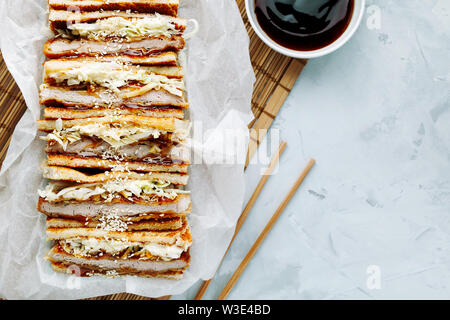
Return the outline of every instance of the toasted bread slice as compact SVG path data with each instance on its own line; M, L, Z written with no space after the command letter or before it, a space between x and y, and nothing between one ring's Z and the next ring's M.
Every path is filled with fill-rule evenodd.
M97 173L89 174L70 168L55 166L43 166L43 174L44 178L53 180L68 181L80 183L94 183L103 182L111 180L129 179L136 180L146 180L157 179L168 182L175 185L186 185L189 178L189 174L177 173L156 172L142 173L134 172L108 171Z
M116 41L100 41L84 39L69 40L60 37L49 40L44 45L43 51L47 58L54 58L80 56L89 56L93 57L102 56L128 56L132 58L141 59L163 52L172 51L177 51L183 49L185 45L184 39L180 36L174 36L170 38L163 37L154 38L131 42L126 44Z
M155 118L132 115L123 115L119 116L114 116L98 118L77 119L71 120L62 120L62 128L71 128L77 126L82 126L92 124L100 125L119 124L124 123L129 125L133 125L161 130L168 132L177 132L181 130L186 130L189 126L189 121L182 120L171 118ZM38 120L38 130L48 132L55 130L57 125L56 120Z
M150 243L164 245L176 245L180 247L188 247L192 242L189 226L185 220L181 229L176 230L160 231L109 231L96 228L60 228L48 227L46 231L48 240L59 240L92 238L144 243Z
M130 107L106 108L99 107L97 108L76 108L54 107L45 107L43 115L45 119L50 120L62 119L65 120L87 118L104 117L108 116L127 115L134 115L147 117L168 118L184 119L184 114L182 108L170 107L150 107L146 108Z
M142 95L130 98L125 98L122 96L136 89L130 88L122 89L119 95L100 87L94 91L85 89L77 90L73 90L59 86L52 86L44 83L40 88L40 104L48 106L85 107L91 108L95 107L108 108L116 108L125 106L148 107L167 106L183 108L188 108L188 104L184 95L181 97L174 95L164 90L152 90Z
M170 52L163 52L148 56L132 56L128 55L112 56L102 56L94 57L90 56L78 57L72 57L64 58L67 60L77 60L81 59L84 61L93 61L112 62L116 62L124 64L130 64L148 66L176 66L178 58L177 53L168 51Z
M116 215L132 222L137 222L145 220L180 217L184 216L191 212L191 202L189 194L180 194L173 200L168 199L150 202L133 202L124 200L116 201L110 203L94 201L72 201L50 202L40 197L36 209L49 217L55 217L75 219L94 219L99 216L105 215Z
M187 173L189 165L188 161L179 160L175 159L171 159L172 163L161 164L153 163L149 163L141 161L126 161L106 160L96 157L87 157L58 154L48 154L47 165L52 166L56 166L78 168L86 168L105 169L103 170L121 168L127 171L129 170L143 172L172 172Z
M170 52L163 52L148 56L132 56L128 55L112 56L100 56L94 57L90 56L59 58L68 61L92 61L113 62L117 62L123 64L128 64L148 66L177 66L177 53L168 51Z
M112 10L116 11L117 10L124 11L129 10L134 12L151 13L155 13L155 12L172 16L177 16L178 12L179 0L107 0L109 1L101 0L49 0L49 8L56 10L63 10L67 11L71 7L75 7L79 8L81 12L99 11Z
M54 228L100 228L98 229L107 228L113 228L115 224L120 225L126 225L125 230L130 231L153 231L176 230L182 228L183 224L183 217L162 218L136 221L132 221L126 217L119 217L115 216L113 219L109 220L107 215L99 217L92 219L83 219L51 218L47 218L47 227Z

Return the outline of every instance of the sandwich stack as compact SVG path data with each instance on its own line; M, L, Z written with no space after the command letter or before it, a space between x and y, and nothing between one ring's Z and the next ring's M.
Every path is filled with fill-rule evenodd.
M49 180L47 185L39 191L38 210L47 216L47 237L55 244L46 256L55 271L85 276L101 275L108 276L128 275L180 279L190 262L189 251L192 241L187 216L191 209L190 193L184 189L188 182L189 152L185 145L189 132L190 122L184 119L184 109L188 108L183 79L183 71L178 62L178 53L185 45L183 34L186 28L186 20L177 17L179 0L49 0L49 26L55 36L44 45L44 53L48 59L44 64L43 83L40 88L40 102L44 106L43 119L38 121L38 129L45 133L41 138L47 142L46 148L47 158L43 166L43 176Z

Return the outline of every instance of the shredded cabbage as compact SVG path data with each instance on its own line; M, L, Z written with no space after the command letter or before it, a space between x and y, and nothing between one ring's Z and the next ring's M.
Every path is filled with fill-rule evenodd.
M83 64L69 69L63 69L54 71L48 73L48 77L53 78L58 84L67 81L68 86L77 85L84 83L95 84L109 89L117 93L120 92L119 88L124 86L133 80L145 84L146 91L163 89L174 95L181 97L183 95L184 85L182 79L173 79L137 68L122 64L113 62L102 63L96 62Z
M76 126L64 129L58 125L58 121L57 119L56 128L53 132L45 136L40 138L47 141L55 141L62 145L63 149L66 150L68 144L80 140L82 135L89 136L95 136L102 139L116 149L139 141L151 137L156 139L167 132L159 130L145 127L139 127L131 125L121 124L102 124L96 123Z
M180 34L175 25L169 18L156 13L154 17L149 17L128 19L121 17L114 17L98 20L94 23L76 23L69 26L68 27L72 34L94 40L100 40L109 37L117 37L136 40L145 37L157 37L161 36L170 37L174 35Z
M120 195L128 199L134 196L141 198L145 198L153 196L167 198L172 200L176 198L178 193L188 193L188 191L173 189L166 189L171 183L155 179L156 180L137 180L115 181L108 181L104 183L85 184L81 184L73 186L68 186L60 182L50 182L44 190L38 190L39 196L48 201L74 200L81 201L85 201L94 196L101 196L106 202L110 202L116 197Z
M187 250L189 243L186 243L184 247L182 247L175 245L164 245L153 243L132 242L125 240L106 239L88 238L76 238L74 239L68 239L60 241L60 243L65 251L72 254L82 256L88 256L95 255L101 252L105 252L114 256L120 254L125 250L133 251L132 256L141 256L144 260L148 254L162 258L164 260L169 260L178 259L181 255L183 251Z

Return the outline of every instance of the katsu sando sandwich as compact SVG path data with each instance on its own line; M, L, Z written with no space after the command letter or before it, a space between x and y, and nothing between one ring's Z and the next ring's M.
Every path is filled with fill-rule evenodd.
M126 107L130 108L137 107L143 108L154 107L165 107L188 108L185 95L182 68L177 66L135 66L122 63L118 61L103 61L86 58L78 59L56 59L47 61L44 65L44 83L40 88L40 101L42 105L57 107L70 107L74 109L93 108L115 108Z
M183 49L185 45L183 34L186 28L186 20L163 15L157 13L152 15L119 11L83 12L58 11L50 10L49 19L50 23L49 27L56 35L55 39L48 40L44 46L44 54L49 58L81 56L115 56L119 55L128 56L131 62L135 59L141 59L145 61L145 57L168 51L177 51Z
M107 231L95 228L60 228L48 227L46 231L48 240L58 241L67 253L89 257L103 251L104 254L126 258L133 256L143 258L155 258L166 261L177 259L189 248L192 242L190 229L185 219L181 228L177 230L165 231L137 231L133 232L125 231ZM91 241L82 241L87 238L92 239Z
M79 267L79 276L89 276L97 274L107 274L113 270L119 275L138 275L148 277L158 277L174 279L181 278L183 271L189 266L189 248L192 243L192 239L189 227L186 220L183 220L182 227L177 230L161 231L107 231L96 228L58 228L48 226L47 231L48 239L55 241L55 245L47 256L55 270L66 272L70 265Z
M76 109L91 108L99 108L106 109L127 107L130 109L136 108L163 107L187 108L188 104L183 94L178 96L164 90L138 91L142 88L138 86L129 86L120 89L121 95L102 87L98 87L94 90L78 88L74 89L63 86L55 86L44 84L40 88L40 103L43 105L57 107L67 107ZM107 115L105 112L103 115Z
M191 204L190 193L182 189L187 183L189 176L186 174L159 172L141 173L137 172L103 171L99 173L91 172L87 173L71 168L51 166L43 167L43 176L51 180L46 187L38 191L39 199L37 207L39 211L52 218L64 218L80 220L84 222L92 220L104 215L114 216L121 221L140 222L157 219L183 217L191 211Z
M179 280L183 278L183 274L190 262L190 256L188 251L183 253L179 259L167 261L159 260L143 260L138 258L132 257L128 259L118 259L105 254L92 257L83 257L71 255L66 252L59 245L55 245L47 255L47 259L51 262L51 266L55 272L59 272L69 274L73 274L83 277L88 277L100 275L111 277L130 275L149 278L161 278L175 280Z
M81 12L108 10L121 10L123 11L130 10L134 12L151 13L156 12L173 16L176 16L178 12L179 0L50 0L48 1L50 9L61 10L69 10L74 7L78 7Z
M47 227L66 228L79 228L83 227L117 231L162 230L172 230L180 228L186 216L191 210L190 192L179 189L179 185L171 184L160 175L158 179L136 180L109 180L105 182L84 184L80 183L53 181L48 184L45 189L39 191L38 210L48 216Z
M106 169L112 169L116 171L163 172L175 172L186 173L189 165L189 152L184 143L189 133L189 121L170 118L156 118L128 115L68 120L38 120L38 129L49 134L40 138L47 141L46 151L48 155L47 164L51 166L59 166L77 168Z

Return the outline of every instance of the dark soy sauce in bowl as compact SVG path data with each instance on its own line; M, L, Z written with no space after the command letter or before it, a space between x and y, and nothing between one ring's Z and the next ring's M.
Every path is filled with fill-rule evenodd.
M270 38L281 46L294 50L303 51L310 51L320 49L329 45L339 38L345 31L349 24L353 14L354 4L354 0L255 0L255 13L258 21L261 27Z

